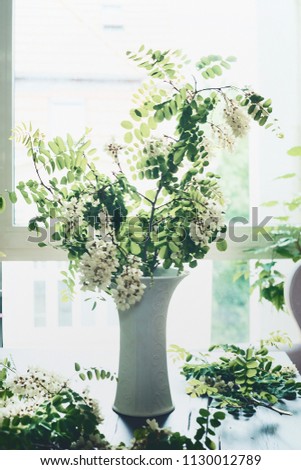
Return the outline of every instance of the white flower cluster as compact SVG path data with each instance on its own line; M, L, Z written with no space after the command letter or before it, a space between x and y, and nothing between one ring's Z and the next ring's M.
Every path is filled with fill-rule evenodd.
M217 146L222 149L232 152L235 146L236 140L238 138L243 138L248 132L250 128L250 117L236 102L224 96L225 106L220 109L221 113L221 120L219 124L210 123L213 139L217 141Z
M90 192L82 192L79 197L73 196L67 200L62 198L56 197L54 201L58 202L59 212L60 216L70 222L74 224L75 223L79 224L83 223L85 213L87 204L90 203L93 207L97 207L99 205L99 201L93 197L94 194Z
M283 374L287 374L291 376L292 377L294 377L298 375L298 371L297 367L293 364L285 366L282 366L281 372L280 370L281 375Z
M147 426L144 427L148 428L147 427L153 432L158 433L163 433L167 435L171 435L172 433L171 429L168 427L161 428L156 420L157 419L147 419L146 422Z
M87 242L86 245L86 253L84 253L80 261L79 266L80 281L82 285L82 290L87 291L98 291L106 289L111 282L112 274L116 271L118 267L117 250L115 245L112 242L101 239Z
M121 274L118 278L116 284L116 288L112 290L112 295L116 303L117 307L120 311L124 311L129 309L133 305L140 301L143 295L146 286L141 282L142 271L140 269L139 263L139 259L133 256L129 257L129 264L123 267L123 270Z
M225 115L225 119L227 123L231 129L233 134L237 138L241 138L245 136L248 132L250 127L250 117L244 111L231 101L231 106L224 110Z
M4 418L12 418L16 416L20 417L25 416L33 416L37 410L39 406L48 401L61 391L70 387L69 381L54 373L46 371L37 367L30 367L24 375L17 375L13 378L6 381L6 387L13 395L8 398L0 399L0 426ZM91 407L98 423L103 422L103 417L100 411L98 403L90 397L88 389L85 389L81 395L86 404Z
M82 223L83 219L83 213L85 209L86 200L83 198L78 199L77 197L73 196L70 200L66 200L62 199L61 202L60 213L61 217L66 218L68 221L73 222Z
M100 434L96 433L97 434L90 434L88 438L81 436L78 440L77 442L72 443L71 448L73 450L85 450L106 449L106 442Z
M231 152L233 151L235 144L235 139L233 134L229 126L224 124L222 124L218 126L211 126L211 128L214 138L216 138L218 143L218 146L223 149L229 150Z
M213 158L215 156L216 152L216 148L211 140L206 137L203 136L203 139L201 144L204 148L204 149L207 153L207 154L206 158L209 159Z
M14 395L8 399L0 400L0 406L1 410L0 419L0 425L4 418L8 418L16 416L20 417L26 415L32 416L40 405L49 399L67 386L67 381L55 374L47 372L39 368L29 368L25 375L16 375L12 380L8 380L6 386Z
M21 417L25 415L33 415L34 411L40 403L37 405L33 406L32 400L28 403L21 401L19 397L12 397L5 401L0 400L1 411L0 416L0 427L1 427L3 420L7 418L12 418L15 416Z
M112 141L112 142L106 145L105 147L105 151L112 157L116 164L119 164L119 160L118 155L120 151L124 148L123 146L116 143L117 142Z
M224 225L224 221L223 212L221 206L217 204L212 203L207 205L203 212L200 212L197 218L190 223L190 236L193 241L196 245L200 245L207 246L210 242L212 237L222 229Z
M15 377L9 384L10 388L15 395L25 396L31 398L37 395L41 395L44 397L57 393L66 386L66 381L63 380L63 378L56 374L47 372L37 367L30 367L24 376L20 375Z
M166 138L164 138L152 137L152 138L146 141L144 148L144 153L150 156L152 156L156 157L162 155L168 155L169 152L172 146L170 141Z

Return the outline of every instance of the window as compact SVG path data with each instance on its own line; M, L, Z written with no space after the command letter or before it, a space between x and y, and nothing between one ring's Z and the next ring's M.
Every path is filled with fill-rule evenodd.
M160 48L179 47L195 60L207 53L233 54L238 57L238 62L224 79L228 83L251 83L263 93L273 97L275 116L279 117L286 139L280 142L271 134L254 128L248 141L242 142L235 155L222 155L217 163L218 170L224 177L226 195L229 201L228 217L239 215L250 219L251 209L281 193L288 197L294 189L282 181L272 180L279 174L297 169L298 162L284 161L287 149L300 143L298 123L300 105L298 28L300 20L297 1L265 0L245 0L243 9L240 0L223 1L173 0L158 1L138 0L43 0L14 1L14 13L11 1L2 0L0 4L1 66L0 91L0 191L11 188L15 182L29 175L30 171L23 149L16 147L13 152L8 138L15 123L32 121L33 125L41 128L50 136L67 132L78 135L87 127L93 127L93 140L100 151L113 134L118 136L120 122L129 112L131 95L143 78L143 74L126 60L125 50L135 50L143 43ZM51 335L74 344L82 341L81 328L90 328L91 336L99 322L112 333L116 325L113 312L114 306L108 301L99 310L92 313L80 293L76 302L63 304L60 299L60 262L64 262L64 254L50 248L41 249L27 241L26 222L32 213L33 207L19 203L10 213L10 208L1 217L0 249L6 253L6 260L3 264L3 301L5 337L6 345L44 344ZM233 285L232 277L236 269L236 261L248 261L244 250L250 244L250 238L244 243L231 243L227 252L221 255L212 249L208 256L182 285L173 306L175 316L169 320L170 341L197 348L222 339L229 341L256 339L269 327L270 317L260 311L268 308L248 296L249 287L247 279ZM191 303L190 319L183 320L184 307L180 300L187 294ZM23 326L23 338L13 333L16 324ZM188 325L197 324L195 337L191 339L191 330ZM13 295L17 275L19 292L18 299ZM260 208L259 222L270 209ZM14 55L12 47L12 31L14 31ZM240 227L249 234L248 227Z

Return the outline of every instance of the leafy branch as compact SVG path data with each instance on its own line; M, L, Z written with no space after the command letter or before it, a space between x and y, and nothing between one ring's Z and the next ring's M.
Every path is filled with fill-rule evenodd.
M248 416L254 415L258 406L270 409L280 414L292 414L279 406L287 400L294 400L301 396L301 383L296 380L296 368L274 364L274 358L270 356L266 345L288 342L287 336L283 338L276 332L273 337L262 343L258 349L252 346L246 349L233 345L222 345L212 346L209 351L222 350L226 353L216 359L203 355L194 356L180 350L180 356L186 358L181 372L188 382L187 393L193 397L202 396L210 397L213 407L224 408L232 414L237 415L241 412ZM175 345L172 352L177 353Z
M75 366L75 371L78 372L79 377L83 382L87 379L91 381L94 378L99 381L100 380L104 380L108 379L111 381L115 380L117 381L118 379L116 373L112 373L109 371L102 368L93 367L87 368L82 368L80 364L79 363L75 363L74 368Z

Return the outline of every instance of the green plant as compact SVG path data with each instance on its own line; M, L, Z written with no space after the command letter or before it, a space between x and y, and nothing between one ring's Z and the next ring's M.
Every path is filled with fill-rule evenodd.
M216 430L222 423L226 415L220 408L237 416L241 412L248 416L252 416L260 405L281 414L291 414L283 408L286 400L293 400L301 396L301 383L295 380L296 371L292 368L275 364L266 347L289 341L287 337L275 332L257 348L251 347L244 349L234 345L213 346L210 350L223 349L223 355L214 359L208 354L194 356L178 346L174 345L169 349L176 359L184 361L181 371L188 381L187 392L193 397L204 396L208 397L208 409L201 408L196 418L196 430L193 438L165 428L160 428L156 420L147 420L145 425L134 431L134 438L128 447L123 442L113 447L101 432L102 417L97 403L90 397L88 391L78 392L73 389L69 381L52 373L36 368L29 368L25 374L19 375L11 359L4 359L0 364L0 449L82 449L177 450L216 450ZM76 371L92 371L96 368L83 369L76 363ZM95 372L94 378L99 379Z
M200 409L196 419L198 426L196 433L193 439L179 433L165 428L160 428L155 420L147 420L147 426L135 430L133 442L131 448L133 450L205 450L207 449L212 450L216 449L216 444L213 439L215 435L215 429L220 426L222 421L225 417L225 413L218 411L211 413L206 409Z
M106 448L108 444L97 428L103 419L100 413L96 402L89 397L86 391L79 393L72 389L68 381L49 372L35 368L31 368L23 375L18 374L10 359L5 359L0 364L0 449L73 449Z
M55 450L72 449L128 449L132 450L191 449L215 449L216 445L213 439L215 435L215 429L220 426L225 414L219 411L211 412L205 409L200 409L197 419L197 431L193 439L165 428L160 428L155 420L147 420L146 425L134 431L134 439L128 447L121 443L117 446L112 446L105 438L99 429L103 420L96 402L90 398L87 391L80 393L76 392L70 385L69 381L43 370L30 368L25 374L19 375L11 360L5 358L0 364L0 450L34 450L51 449ZM89 372L97 370L91 367L86 373L90 380ZM104 378L100 376L95 372L95 379ZM82 369L76 363L77 372Z
M254 415L258 406L266 407L281 414L291 414L278 406L284 405L285 400L292 400L301 397L301 382L296 381L295 377L297 373L296 367L284 366L274 363L274 359L269 353L267 346L285 342L289 340L276 332L266 341L262 341L259 349L252 346L246 349L233 345L224 345L212 346L209 351L220 349L226 353L216 358L202 354L194 356L184 350L173 345L171 352L182 359L185 355L185 362L182 368L182 373L188 382L187 393L193 397L206 396L210 398L210 406L218 408L224 408L231 413L237 415L241 412L248 416Z
M262 205L269 207L281 206L284 214L273 218L281 223L280 225L267 228L267 230L272 239L272 242L263 247L252 249L254 253L264 259L272 261L257 261L255 265L255 280L252 285L251 289L259 288L259 292L260 300L265 299L272 303L277 310L285 310L284 287L284 282L285 276L279 271L278 267L277 258L291 259L294 263L301 259L301 233L300 226L292 222L292 217L301 210L301 195L297 192L290 201L268 201ZM288 152L289 155L295 157L301 157L301 147L293 147ZM296 178L296 173L287 173L277 178L280 179L290 180Z
M187 58L179 51L165 51L145 50L142 45L137 54L128 52L129 58L146 71L150 79L141 86L133 97L135 105L128 119L122 121L125 145L111 143L106 146L116 166L109 177L98 169L95 159L96 149L92 148L87 131L80 139L75 140L68 134L65 140L59 136L47 142L42 132L22 124L15 129L14 138L24 144L32 161L37 178L19 182L17 188L27 203L36 205L38 213L29 223L29 230L36 231L40 247L49 244L67 251L70 263L68 272L64 272L66 284L72 292L75 285L75 275L78 271L83 289L97 292L104 291L113 296L119 308L125 310L142 298L144 287L140 280L142 274L151 277L159 265L166 269L174 266L180 273L187 264L192 268L204 257L213 241L221 251L226 249L223 198L218 182L219 176L209 170L212 158L220 148L232 150L236 140L248 133L250 119L255 120L261 126L272 129L281 138L277 125L270 117L272 112L271 101L248 89L229 86L199 86L205 79L218 77L232 65L233 57L223 58L217 55L203 57L196 66L195 76L191 80L184 77ZM17 199L16 192L9 192L10 199L14 204ZM147 189L141 189L139 180L146 182ZM171 129L159 132L162 124ZM191 77L189 69L186 75Z

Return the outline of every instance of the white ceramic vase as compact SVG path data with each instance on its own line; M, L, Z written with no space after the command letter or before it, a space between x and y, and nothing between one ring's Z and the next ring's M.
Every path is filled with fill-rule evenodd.
M120 347L118 381L116 395L113 410L120 414L135 417L153 417L169 413L174 410L170 390L167 366L166 341L166 324L169 302L176 287L187 274L177 275L177 270L173 269L167 270L160 268L155 273L153 279L145 277L141 280L146 286L142 300L128 311L119 311L120 335Z

